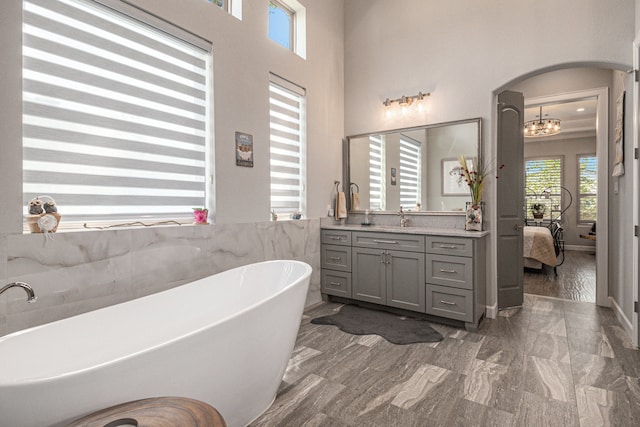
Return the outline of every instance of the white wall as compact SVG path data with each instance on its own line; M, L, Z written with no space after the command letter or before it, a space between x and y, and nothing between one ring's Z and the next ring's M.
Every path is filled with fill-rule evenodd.
M631 44L635 35L635 1L568 0L561 2L550 0L525 0L514 2L480 2L473 0L446 2L435 0L406 0L401 3L378 0L350 0L345 3L345 128L347 134L363 133L383 128L387 129L475 117L484 117L485 159L495 158L495 94L503 88L537 72L590 64L630 69L632 62ZM385 98L416 94L419 90L431 92L426 115L384 120L381 103ZM495 251L495 235L488 249L490 262L487 298L488 305L496 304ZM494 202L495 186L491 186L486 197L490 221ZM554 10L553 14L534 14L533 10ZM540 46L553 46L539 55Z

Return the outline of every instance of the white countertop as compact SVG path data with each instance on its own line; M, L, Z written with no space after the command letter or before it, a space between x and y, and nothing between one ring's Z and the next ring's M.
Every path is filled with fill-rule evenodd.
M489 234L489 231L467 231L462 229L427 227L420 227L380 226L374 225L366 226L355 224L347 224L343 225L322 225L321 229L334 230L359 231L397 233L427 235L449 236L454 237L480 238Z

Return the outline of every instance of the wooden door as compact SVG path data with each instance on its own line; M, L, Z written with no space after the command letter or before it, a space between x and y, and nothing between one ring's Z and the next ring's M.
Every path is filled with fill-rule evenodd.
M522 93L506 91L498 95L497 136L497 165L506 165L500 172L500 177L497 181L497 293L498 308L521 306L523 302L523 284L524 280L523 267L524 179L524 98Z

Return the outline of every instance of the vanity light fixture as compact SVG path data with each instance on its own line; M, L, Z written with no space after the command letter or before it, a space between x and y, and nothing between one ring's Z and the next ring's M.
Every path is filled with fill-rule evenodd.
M422 112L424 108L423 103L424 98L431 95L428 93L424 93L420 92L416 95L412 96L407 96L403 95L399 98L393 99L386 98L383 102L386 112L387 117L391 116L392 112L393 104L396 103L401 109L403 115L407 113L409 108L413 105L416 106L418 111Z
M559 119L551 118L543 118L542 113L542 106L540 106L540 113L537 119L532 120L524 123L524 137L536 137L549 136L554 135L560 133L561 129L561 122Z

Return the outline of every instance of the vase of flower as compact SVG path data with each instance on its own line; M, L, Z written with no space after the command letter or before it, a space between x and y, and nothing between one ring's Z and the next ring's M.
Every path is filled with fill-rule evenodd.
M546 205L542 203L536 202L531 205L531 211L534 218L535 219L543 219L545 211L546 211Z
M475 204L472 202L466 202L465 217L465 230L472 231L482 231L483 223L482 204L480 203Z
M464 156L460 156L459 159L460 180L465 182L469 186L471 201L466 203L465 222L465 230L481 231L483 226L483 204L482 199L484 187L487 178L492 171L492 167L486 167L483 163L479 163L476 168L470 167ZM504 169L504 165L501 165L498 170Z
M207 220L208 216L208 209L204 208L193 208L194 219L194 223L197 224L208 224Z

